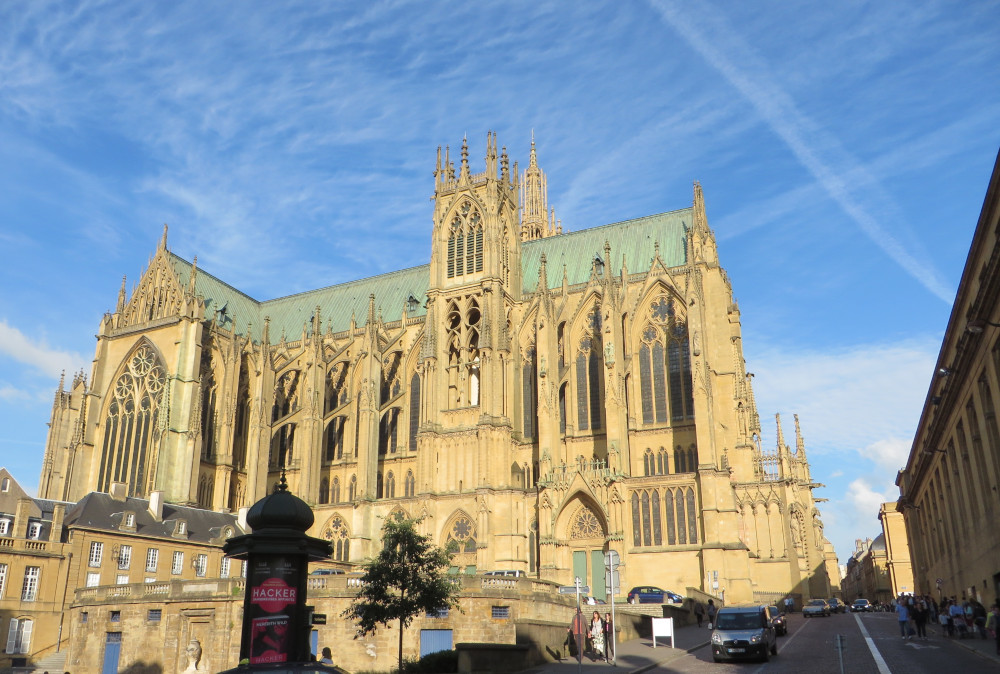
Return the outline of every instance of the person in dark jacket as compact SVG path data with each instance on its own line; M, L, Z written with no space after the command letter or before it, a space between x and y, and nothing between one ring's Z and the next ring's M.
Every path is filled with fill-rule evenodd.
M610 613L606 613L603 625L605 646L605 659L607 663L614 659L613 646L614 648L614 628Z

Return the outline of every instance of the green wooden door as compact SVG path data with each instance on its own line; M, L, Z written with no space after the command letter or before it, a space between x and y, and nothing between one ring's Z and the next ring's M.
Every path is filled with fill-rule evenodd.
M590 579L591 594L593 597L607 599L605 572L604 555L603 550L591 550L591 581Z
M582 584L586 584L588 579L587 568L587 552L584 550L578 550L573 552L573 570L574 578L579 577Z

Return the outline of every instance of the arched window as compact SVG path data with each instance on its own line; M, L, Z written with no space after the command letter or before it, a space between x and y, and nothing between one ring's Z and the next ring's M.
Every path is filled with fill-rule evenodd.
M396 453L397 449L398 427L398 423L400 408L395 407L389 409L382 417L380 425L379 442L379 454L383 455Z
M537 532L538 528L537 521L533 521L529 527L528 542L528 570L533 573L538 571L538 539Z
M274 395L274 402L272 410L272 421L276 421L287 416L299 408L298 395L299 372L295 370L290 370L282 375L278 380L275 386Z
M576 361L577 405L578 429L583 430L591 429L595 431L602 429L603 379L601 369L601 348L599 338L587 334L581 341ZM600 321L599 309L595 308L591 314L591 325L595 326L595 334L599 335Z
M665 423L668 419L668 397L669 401L669 420L676 421L691 419L694 415L690 355L687 327L682 318L677 316L673 301L662 295L651 305L648 322L642 333L639 355L640 384L642 397L642 416L644 424Z
M272 438L270 455L269 456L269 467L274 471L283 467L287 468L291 466L293 459L293 454L294 438L296 427L296 423L286 423L277 430Z
M483 271L483 233L482 218L478 210L468 201L464 201L452 220L447 245L447 277L450 278Z
M679 324L674 328L675 336L682 336L682 340L672 341L669 348L670 390L671 420L680 420L693 418L694 413L689 346L685 326Z
M249 368L245 355L241 360L238 384L233 447L233 468L237 471L243 471L246 467L247 446L249 437L250 403ZM231 500L230 509L236 511L240 504Z
M641 528L641 522L640 499L639 492L633 492L631 497L632 515L633 544L636 548L642 545Z
M328 423L324 440L324 461L329 462L343 459L344 447L344 434L347 418L344 416L336 416Z
M327 374L325 396L326 400L325 411L328 413L340 407L348 402L348 388L347 383L348 365L345 361L334 365Z
M329 482L328 478L323 477L320 483L320 486L318 504L324 504L328 503L329 493Z
M400 367L402 360L402 353L398 351L388 355L383 362L381 393L381 404L385 404L400 394L402 383L401 385Z
M410 452L417 452L417 436L419 428L419 422L421 386L420 377L418 373L414 373L410 381L409 420L409 424L408 447Z
M697 520L695 505L695 498L693 489L689 487L686 491L688 534L688 544L698 543Z
M350 561L350 535L347 529L347 525L340 516L335 516L327 527L323 533L323 537L330 542L333 548L333 559L337 561L344 562Z
M338 477L334 477L332 481L330 498L330 502L334 504L340 503L340 482Z
M404 482L404 497L413 497L415 493L415 479L412 471L408 469Z
M129 358L109 394L110 400L107 410L98 485L99 491L109 492L111 482L124 482L128 484L128 495L133 496L144 494L150 475L150 448L157 439L159 432L157 428L158 412L166 379L165 370L157 354L149 344L143 343Z
M523 434L525 438L536 438L537 426L537 376L536 353L534 345L529 345L525 351L522 369L522 392L523 414Z
M215 455L217 400L217 388L213 371L210 350L206 349L203 353L202 366L203 371L202 380L201 440L202 444L201 453L202 459L207 461L212 460Z
M687 472L686 452L678 445L675 449L674 455L675 473L683 473Z
M566 400L567 384L563 384L559 390L559 397L558 401L559 407L559 430L561 435L565 437L566 431L566 416L567 412L566 407Z
M664 475L669 474L669 456L666 450L661 447L658 452L657 459L658 474L662 474Z
M675 507L674 504L674 491L667 488L664 492L664 502L665 524L667 532L667 545L676 545Z
M479 347L481 323L481 311L475 298L468 298L464 304L465 310L460 310L458 302L454 301L449 304L446 321L448 358L446 369L448 382L448 404L450 409L479 405L481 366Z
M687 518L685 506L685 496L683 488L676 491L675 497L677 532L678 543L683 545L687 543L687 531L686 526L687 522Z
M382 472L378 470L376 478L376 498L384 498L384 480Z
M390 471L387 475L385 481L385 493L384 498L395 498L395 478L393 472Z
M649 476L655 474L654 457L652 451L649 449L647 449L644 454L644 475Z
M357 491L357 483L356 476L352 474L349 481L348 488L348 501L353 503L356 499Z

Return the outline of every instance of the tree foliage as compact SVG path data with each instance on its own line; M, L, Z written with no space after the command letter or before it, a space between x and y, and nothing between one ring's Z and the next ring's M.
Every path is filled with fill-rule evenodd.
M444 574L450 562L447 552L432 543L430 538L417 532L416 527L420 520L406 518L399 512L385 520L382 530L382 548L377 556L366 563L361 589L342 616L357 623L359 637L373 633L379 625L387 627L398 620L400 628L400 659L402 648L402 632L420 613L441 611L453 606L457 607L460 587Z

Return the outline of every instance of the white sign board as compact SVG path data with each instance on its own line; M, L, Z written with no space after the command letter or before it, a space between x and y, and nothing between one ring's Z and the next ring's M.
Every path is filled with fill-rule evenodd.
M673 618L652 618L652 629L653 647L656 648L656 641L657 637L666 638L670 638L670 647L674 649L674 633Z

